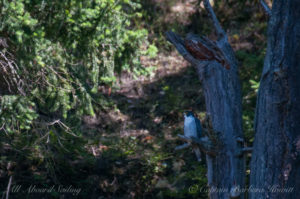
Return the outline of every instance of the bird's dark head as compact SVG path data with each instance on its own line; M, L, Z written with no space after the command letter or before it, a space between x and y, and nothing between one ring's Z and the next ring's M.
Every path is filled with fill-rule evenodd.
M191 111L185 111L184 115L187 117L192 116L194 117L194 113Z

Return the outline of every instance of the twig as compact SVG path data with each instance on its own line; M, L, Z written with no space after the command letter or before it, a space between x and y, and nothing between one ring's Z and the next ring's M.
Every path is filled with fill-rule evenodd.
M36 144L41 141L48 136L49 139L49 132L47 133L38 139L37 140L35 143ZM47 140L48 140L48 139L47 138ZM47 142L46 141L46 143L47 143Z
M266 14L270 17L271 15L271 9L264 0L260 0L260 4L261 4Z
M194 141L193 139L180 134L178 134L178 137L183 140L190 143ZM197 142L196 141L196 143L197 143Z
M220 39L226 36L226 34L224 30L222 28L213 10L209 1L210 0L204 0L204 6L206 10L208 13L208 14L213 22L213 24L217 33L219 39Z
M253 148L251 147L246 147L242 148L236 151L235 154L236 157L241 157L245 154L247 153L251 154L253 150Z
M46 142L47 144L50 143L50 134L48 133L47 141Z
M178 133L178 137L182 140L186 142L190 145L197 145L200 149L202 151L206 154L213 156L215 156L218 152L218 146L214 145L208 137L203 137L199 139L194 137L187 137L183 135L179 134ZM182 146L183 148L183 145Z
M8 133L4 127L5 125L5 123L4 123L0 130L0 131L3 130L8 137Z
M5 123L3 123L0 129L0 132L3 128L4 130Z
M69 127L59 120L59 124L60 126L65 128L66 129L66 133L67 133L75 137L78 137L79 139L80 136L75 135Z
M245 153L251 153L253 150L253 148L251 147L245 147L241 150Z
M21 83L22 81L22 80L17 71L19 71L19 68L17 64L15 63L13 55L6 50L5 50L1 52L0 53L0 73L4 73L4 81L5 80L8 87L8 91L10 92L14 92L13 91L11 88L11 87L18 90L21 95L25 96L22 85L25 85ZM5 77L6 75L8 78Z
M78 137L79 139L80 136L75 135L70 128L71 127L69 127L65 124L63 122L62 123L60 119L56 119L58 120L55 120L51 122L45 122L47 123L43 122L35 122L38 123L44 124L48 126L52 126L56 124L57 124L61 127L66 130L65 132L75 137Z
M95 157L97 156L97 154L93 146L90 148L92 148L92 152Z
M59 144L62 148L63 149L68 152L70 151L68 150L67 150L61 142L60 140L60 136L57 135L57 139Z
M7 188L6 195L6 199L10 198L9 197L10 188L12 183L12 176L10 176L9 181Z

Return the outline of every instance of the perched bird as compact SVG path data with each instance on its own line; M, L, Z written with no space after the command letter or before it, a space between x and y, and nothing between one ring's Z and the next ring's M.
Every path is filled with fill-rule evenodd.
M199 139L202 135L202 129L200 121L197 117L195 117L192 111L186 111L188 112L184 114L184 135L189 138L193 137ZM193 150L195 153L198 160L199 161L201 161L201 153L199 147L195 146L193 146Z
M225 57L222 51L217 45L215 42L205 37L199 37L192 34L188 34L186 38L184 40L184 44L186 48L193 57L199 60L215 60L227 69L230 69L230 66Z

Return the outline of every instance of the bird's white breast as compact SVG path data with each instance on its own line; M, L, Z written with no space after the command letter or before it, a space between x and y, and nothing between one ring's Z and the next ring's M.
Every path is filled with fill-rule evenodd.
M187 137L197 137L197 131L195 121L193 117L192 116L188 116L188 118L186 115L184 122L184 135Z

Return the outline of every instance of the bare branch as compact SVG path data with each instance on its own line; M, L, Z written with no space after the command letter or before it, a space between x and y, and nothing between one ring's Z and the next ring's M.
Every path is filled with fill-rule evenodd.
M222 28L213 10L209 1L210 0L204 0L204 6L210 17L213 22L213 24L217 33L219 39L224 38L222 37L226 36L226 34L224 30Z
M67 125L60 121L62 120L58 119L56 120L55 120L51 122L40 122L36 121L35 123L39 123L47 126L52 126L57 124L62 128L66 131L65 132L75 137L81 137L77 135L76 135L72 132L71 128L67 126Z
M248 153L251 154L253 150L253 148L251 147L245 147L240 149L239 149L235 152L235 156L238 157L244 156L243 155Z
M5 81L9 92L13 93L16 90L18 90L21 95L25 96L25 93L22 86L24 85L22 80L18 73L19 69L19 68L15 61L14 60L14 56L5 49L0 52L0 73L3 77ZM2 38L0 38L0 47L3 46L6 48L7 46L6 40L5 40Z
M177 136L182 140L187 142L190 143L194 142L198 144L200 143L200 140L196 138L192 137L187 137L184 135L178 134Z
M166 36L167 40L171 42L176 48L181 55L189 62L195 65L196 65L200 62L196 59L186 50L183 39L178 35L171 31L167 31L169 32L166 32Z
M47 133L38 139L37 140L35 143L36 144L43 140L43 139L47 138L47 142L45 143L48 143L49 135L50 134L48 131Z
M179 150L187 148L191 145L190 143L186 143L182 145L176 147L175 150Z
M264 10L269 17L271 16L271 9L270 8L264 0L260 0L260 4L261 4Z
M187 137L183 135L178 134L178 137L182 140L186 142L190 145L197 145L200 149L202 151L206 154L207 154L211 156L216 156L216 155L218 152L218 146L215 146L208 137L203 137L199 139L194 137ZM183 147L183 145L182 145L178 147Z
M5 123L3 123L0 129L0 132L3 128L4 130Z
M253 149L252 147L245 147L241 150L245 153L252 153Z

